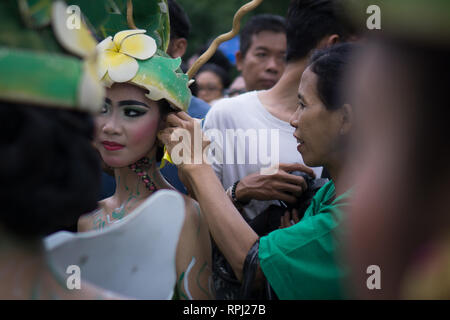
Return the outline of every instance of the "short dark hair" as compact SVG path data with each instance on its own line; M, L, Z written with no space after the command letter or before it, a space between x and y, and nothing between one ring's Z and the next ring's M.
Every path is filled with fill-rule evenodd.
M286 58L288 62L298 60L307 57L310 52L315 48L324 37L328 35L337 34L343 41L356 32L348 24L342 23L343 15L342 5L340 0L292 0L289 7L287 15L287 53Z
M170 37L174 39L183 38L187 39L190 33L191 25L189 18L186 13L180 5L174 0L168 0L169 11L170 27Z
M222 83L223 87L223 89L225 89L229 87L231 83L231 80L229 74L220 66L213 63L208 63L206 64L200 68L197 74L198 75L203 72L208 71L212 72L217 75L220 79Z
M344 81L345 72L347 71L352 54L357 50L358 46L352 43L341 43L323 50L318 50L314 52L311 58L309 67L312 72L316 74L318 78L317 83L317 94L328 110L336 110L342 107L345 103L343 94L342 93L342 85Z
M228 73L232 70L232 65L224 53L219 48L208 61L208 63L211 63L219 66L223 69ZM212 41L208 41L208 43L200 48L197 52L198 56L200 56L205 52L206 52L211 45L213 41L211 40Z
M26 239L32 240L57 231L70 228L76 224L80 216L97 208L97 200L100 193L100 162L97 152L92 145L92 140L94 124L91 116L80 112L58 109L44 108L4 102L0 102L0 202L2 206L0 213L0 224L10 233Z
M277 33L282 33L286 34L286 22L285 18L277 15L269 14L260 14L254 16L247 22L243 28L240 33L240 51L244 58L252 43L252 37L257 34L263 31L271 31Z

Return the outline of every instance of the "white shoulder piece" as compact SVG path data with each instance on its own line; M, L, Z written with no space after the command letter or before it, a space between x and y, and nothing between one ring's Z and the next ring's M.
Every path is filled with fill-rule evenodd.
M185 203L181 195L175 191L161 190L154 194L135 210L118 223L100 231L92 231L83 233L59 232L46 237L44 242L50 262L56 269L65 273L68 266L73 265L79 266L81 273L81 278L95 285L134 299L171 299L176 282L176 269L175 264L176 252L179 236L185 219Z

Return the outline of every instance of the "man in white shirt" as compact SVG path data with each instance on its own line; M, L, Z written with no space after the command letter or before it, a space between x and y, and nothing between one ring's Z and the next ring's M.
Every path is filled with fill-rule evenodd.
M298 105L297 93L302 73L306 68L310 54L314 49L327 47L347 38L353 33L342 25L337 17L338 0L319 1L315 0L296 0L291 3L287 17L287 62L285 70L277 84L267 91L252 91L236 97L220 100L206 117L204 129L214 142L212 148L217 160L212 165L223 186L237 207L243 207L243 216L250 221L269 206L279 200L294 204L296 199L306 188L305 179L290 173L296 171L303 171L312 175L311 170L303 165L301 155L295 151L298 142L293 136L294 128L290 126L289 119L296 110ZM277 174L265 174L265 168L279 163ZM313 168L316 178L321 176L322 168Z

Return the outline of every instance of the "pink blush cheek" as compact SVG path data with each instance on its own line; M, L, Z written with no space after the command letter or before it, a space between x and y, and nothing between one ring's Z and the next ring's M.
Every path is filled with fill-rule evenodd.
M131 135L130 134L128 143L134 146L139 145L143 143L148 143L154 140L155 137L157 132L158 123L158 119L151 119L150 121L145 123L145 125L136 126L130 131Z

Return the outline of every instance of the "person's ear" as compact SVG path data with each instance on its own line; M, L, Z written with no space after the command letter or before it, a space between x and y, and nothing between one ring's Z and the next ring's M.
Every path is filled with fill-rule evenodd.
M236 67L238 71L242 71L242 66L243 58L244 58L241 52L242 51L237 51L235 55L236 61Z
M353 126L354 120L353 107L349 104L344 104L339 110L340 114L341 124L340 135L344 135L348 134L351 130Z
M340 38L338 34L333 34L325 37L320 41L317 47L317 49L322 49L330 47L340 42Z
M340 43L340 39L339 35L335 34L333 34L327 37L327 41L326 43L327 47L330 47L337 44L339 41Z
M158 131L162 130L164 129L166 125L166 121L164 117L164 120L162 117L159 121L158 127Z
M187 49L188 41L184 38L177 38L175 39L171 39L169 45L169 49L168 47L167 53L173 58L183 57Z

